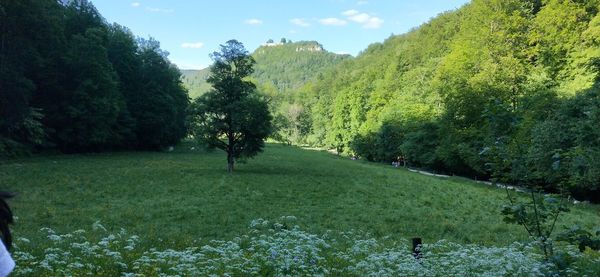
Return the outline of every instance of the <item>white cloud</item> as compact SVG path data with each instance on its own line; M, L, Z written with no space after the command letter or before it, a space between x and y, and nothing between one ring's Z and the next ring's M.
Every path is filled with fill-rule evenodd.
M168 9L156 8L148 7L145 9L151 12L169 13L171 13L175 11L172 9Z
M371 17L366 24L363 25L364 28L371 29L376 29L381 27L381 26L384 22L384 20L377 17Z
M133 7L139 7L141 4L138 2L132 2L131 5Z
M337 26L343 26L347 24L348 23L344 20L336 18L323 18L325 19L320 19L319 22L324 25Z
M365 13L359 13L348 17L349 20L362 24L368 22L371 18L371 16Z
M356 10L348 10L343 12L342 11L342 15L346 16L347 20L360 24L364 27L362 28L373 29L380 28L381 26L384 22L384 20L380 18L366 13L362 13Z
M261 25L263 22L264 21L254 18L250 19L248 19L244 21L245 24L250 25Z
M353 10L349 10L342 12L343 15L348 16L353 16L359 13L357 10L351 9Z
M205 45L201 42L185 42L181 44L181 47L184 48L198 49L203 47Z
M291 23L298 26L304 27L308 27L311 25L306 20L299 18L294 18L290 20L290 24Z

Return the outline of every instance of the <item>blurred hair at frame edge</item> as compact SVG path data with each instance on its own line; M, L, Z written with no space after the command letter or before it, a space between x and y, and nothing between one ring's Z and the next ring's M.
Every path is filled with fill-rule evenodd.
M4 191L0 191L0 230L2 237L2 245L0 245L0 277L7 276L11 273L15 266L15 263L11 256L9 252L12 246L12 236L10 232L9 225L14 223L13 214L6 200L12 198L17 194L10 192Z

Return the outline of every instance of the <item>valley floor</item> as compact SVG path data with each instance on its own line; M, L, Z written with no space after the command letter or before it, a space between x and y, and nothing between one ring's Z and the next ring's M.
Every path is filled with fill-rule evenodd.
M527 239L522 227L505 224L499 211L506 200L504 190L480 185L460 178L435 178L384 165L351 160L321 152L274 144L269 144L263 153L244 164L237 164L235 174L227 175L224 153L195 150L191 144L181 144L172 152L129 152L98 154L41 156L3 162L0 166L0 183L3 190L16 191L19 195L10 202L18 219L14 227L14 235L30 238L39 237L39 228L48 227L59 232L68 232L90 226L98 220L109 230L117 231L123 228L152 242L160 241L174 247L183 246L196 239L230 239L244 232L252 220L260 218L270 220L286 216L295 216L300 227L314 233L352 230L369 233L376 237L394 236L399 238L422 237L426 243L444 239L460 243L474 243L486 245L502 245ZM577 224L591 228L600 222L600 205L579 204L561 218L558 226L571 226Z

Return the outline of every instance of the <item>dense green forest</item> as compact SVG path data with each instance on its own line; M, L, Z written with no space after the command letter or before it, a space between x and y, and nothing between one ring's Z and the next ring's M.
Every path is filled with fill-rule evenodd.
M41 149L57 149L63 152L98 151L114 149L155 149L176 143L186 135L185 120L189 99L180 79L180 72L167 58L168 53L161 49L158 40L137 38L125 27L107 22L89 1L22 0L24 1L0 1L1 48L0 56L0 156L11 156Z
M578 198L600 200L600 130L596 127L600 119L599 74L600 66L600 28L599 1L528 0L476 0L455 11L446 12L406 34L389 37L385 42L372 44L357 57L327 72L320 78L291 93L294 97L286 104L306 112L303 127L306 131L287 139L297 143L332 148L370 160L389 162L403 157L410 165L437 171L479 178L493 177L503 182L540 186L553 192L565 188Z

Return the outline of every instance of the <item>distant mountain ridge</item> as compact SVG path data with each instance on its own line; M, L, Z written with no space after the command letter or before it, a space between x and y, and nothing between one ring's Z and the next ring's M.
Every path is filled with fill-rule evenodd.
M316 41L307 41L291 42L282 40L282 42L276 43L271 41L264 44L255 50L252 54L256 61L255 70L252 77L260 88L264 88L270 90L274 90L279 93L284 93L291 90L295 90L301 87L307 82L313 79L321 73L333 68L343 61L351 59L351 55L342 55L333 53L325 50L323 46ZM195 98L199 96L210 89L210 85L205 81L209 74L209 67L201 70L181 70L183 83L188 90L191 98Z

